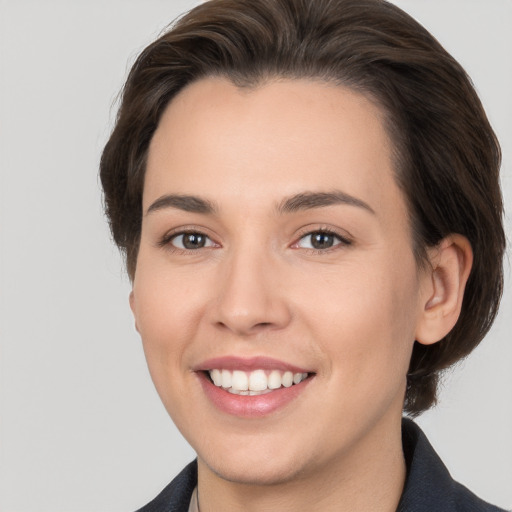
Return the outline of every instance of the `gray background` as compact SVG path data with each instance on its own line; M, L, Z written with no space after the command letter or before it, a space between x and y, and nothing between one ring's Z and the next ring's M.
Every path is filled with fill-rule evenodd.
M0 0L0 335L0 509L5 512L131 511L151 499L194 454L170 422L153 389L128 307L129 285L103 219L97 172L100 151L111 129L116 95L136 54L174 17L199 2L188 0L119 0L78 2L61 0ZM507 262L507 290L495 328L473 355L446 378L440 406L418 419L454 476L482 496L504 507L512 508L512 321L510 268ZM398 3L428 27L470 72L504 148L503 184L507 207L507 230L510 239L512 202L512 8L511 0L403 0Z

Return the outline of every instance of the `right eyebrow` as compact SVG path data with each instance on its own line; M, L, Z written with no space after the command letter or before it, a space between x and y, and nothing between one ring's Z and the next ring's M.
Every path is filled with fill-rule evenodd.
M211 202L198 196L171 194L162 196L153 202L148 208L145 215L147 215L153 212L169 208L173 208L188 212L204 214L214 214L217 210L216 206Z

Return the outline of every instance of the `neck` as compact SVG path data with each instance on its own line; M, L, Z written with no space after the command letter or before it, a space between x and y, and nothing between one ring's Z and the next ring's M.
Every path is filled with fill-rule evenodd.
M304 472L289 480L266 485L251 484L228 481L212 471L200 458L198 462L198 488L200 512L233 512L243 510L249 512L264 512L278 510L285 512L295 512L299 510L308 510L312 512L350 512L362 510L366 512L395 512L399 502L406 476L406 468L402 448L400 420L393 425L385 425L386 428L375 428L358 442L357 446L348 453L335 455L329 463L308 473Z

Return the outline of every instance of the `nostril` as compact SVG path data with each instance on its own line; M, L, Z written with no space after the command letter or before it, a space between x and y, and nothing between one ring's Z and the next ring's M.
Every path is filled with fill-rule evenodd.
M271 328L274 324L271 322L263 322L255 323L252 325L236 325L233 323L220 321L216 322L216 326L222 329L232 330L241 334L253 334L259 331L265 330Z

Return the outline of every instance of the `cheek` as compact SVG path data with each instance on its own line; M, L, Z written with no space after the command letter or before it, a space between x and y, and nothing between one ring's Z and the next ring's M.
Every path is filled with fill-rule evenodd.
M194 277L190 272L185 272L171 268L165 258L160 254L155 255L147 248L141 246L133 289L136 307L136 317L140 333L145 342L145 338L164 341L176 336L180 337L183 330L194 326L193 321L200 304L204 299L204 287L200 286L202 280Z
M143 254L139 261L133 289L136 323L141 337L148 366L157 389L165 385L165 380L174 376L183 371L184 355L198 325L198 319L205 299L202 295L202 289L192 280L184 278L175 272L171 274L168 270L158 268L150 263L146 265Z
M395 386L402 385L405 380L414 338L417 313L418 286L414 261L408 259L397 265L391 261L384 265L369 264L335 272L323 283L305 297L301 307L309 324L308 328L315 336L322 351L329 355L331 371L337 380L342 380L345 387L357 394L362 390L382 388L384 384Z
M136 319L148 368L153 382L163 404L175 423L180 427L181 418L186 417L187 406L190 402L190 397L183 391L191 374L187 369L187 349L193 336L197 320L193 312L190 299L184 300L179 290L179 283L174 279L168 279L165 275L140 272L139 281L134 283L134 291L137 310Z

